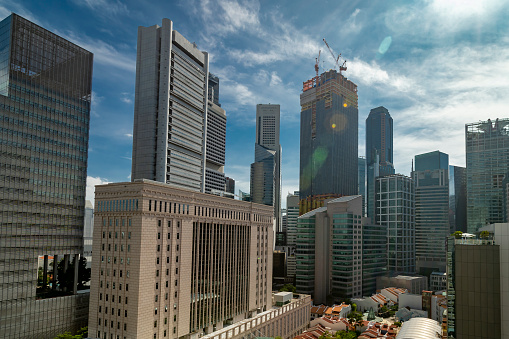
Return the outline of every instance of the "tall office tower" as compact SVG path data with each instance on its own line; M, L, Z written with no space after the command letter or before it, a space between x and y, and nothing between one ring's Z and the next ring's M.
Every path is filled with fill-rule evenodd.
M287 242L288 246L295 248L295 245L297 233L297 220L299 216L299 192L295 191L292 195L290 192L287 196Z
M358 192L357 194L362 196L363 202L363 216L366 216L366 180L367 172L366 159L364 156L360 156L359 158L358 156Z
M413 274L416 272L415 259L416 254L415 249L415 188L414 181L409 177L399 174L377 177L375 186L376 198L375 202L376 210L375 218L376 224L383 225L386 229L388 242L387 251L387 270L391 275L396 273Z
M224 145L226 129L226 116L224 111L218 104L219 79L209 73L208 54L197 49L196 45L189 42L178 32L173 29L173 23L168 19L163 19L162 26L138 27L135 103L133 135L132 180L145 178L201 192L210 192L214 190L224 191Z
M93 234L94 216L94 212L92 203L87 199L85 205L84 224L83 243L84 245L83 254L87 261L87 267L90 268L92 261L92 254Z
M92 268L92 280L90 300L89 335L100 338L136 338L195 337L221 329L224 324L230 324L271 308L273 220L273 208L266 206L182 189L166 184L143 179L128 183L119 183L96 186L95 211L94 253L96 259Z
M507 154L509 150L509 119L497 119L493 122L490 120L466 125L466 156L467 178L467 228L469 233L473 233L480 227L486 224L503 222L503 192L502 181L509 171L509 158Z
M225 191L225 177L224 173L225 157L226 131L226 122L227 120L225 111L221 108L218 101L219 79L215 76L209 73L209 82L208 87L209 93L208 108L206 121L206 161L205 184L205 193L216 193Z
M509 262L507 254L509 250L509 223L497 223L480 228L479 231L489 231L488 237L462 238L449 237L448 242L447 291L448 302L447 321L448 338L509 338L509 324L506 320L509 315Z
M315 304L337 302L350 298L362 296L367 290L376 290L376 276L385 273L386 257L386 232L383 226L371 225L369 218L362 218L362 197L357 195L338 198L327 202L325 206L321 207L302 215L298 219L297 227L299 235L296 246L296 286L298 292L312 294ZM335 300L328 300L330 295Z
M375 190L376 177L381 176L390 175L395 173L393 162L393 120L388 111L385 107L381 106L371 110L366 120L366 158L367 174L366 178L367 188L367 216L375 220L376 209L375 204L376 193Z
M11 14L0 23L0 200L0 337L5 338L51 338L67 330L76 330L87 323L88 294L76 294L77 266L72 279L66 281L71 287L64 292L57 287L56 278L63 284L64 274L51 268L50 257L57 263L63 259L67 269L83 252L83 230L87 165L93 54L78 46L15 14ZM38 256L44 256L41 280L38 286ZM51 288L46 282L51 278Z
M303 83L303 91L300 96L301 112L300 151L300 174L299 191L301 202L300 215L313 209L324 205L325 200L335 197L354 195L358 193L358 168L357 164L358 152L358 106L357 85L333 69Z
M449 213L450 233L457 231L467 232L467 206L466 177L466 168L457 166L449 165Z
M362 281L362 295L367 296L375 294L377 289L376 284L377 278L386 275L387 271L387 251L388 241L387 230L385 226L372 223L369 218L363 218L362 233L362 273L361 277Z
M437 151L427 153L415 156L415 171L411 172L415 183L415 237L416 267L417 273L428 276L434 271L441 272L445 272L446 266L446 240L450 233L449 216L449 201L448 154Z
M235 181L233 178L225 177L225 192L233 194L235 194Z
M281 156L280 133L280 105L276 104L257 104L256 109L256 131L255 154L255 161L251 166L251 172L250 191L252 202L274 206L274 216L276 220L276 231L280 232L282 228L281 211Z

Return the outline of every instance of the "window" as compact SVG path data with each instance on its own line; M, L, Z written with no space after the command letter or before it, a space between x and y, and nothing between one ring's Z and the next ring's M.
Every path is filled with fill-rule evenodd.
M178 284L178 280L175 280L175 286L179 285Z
M161 251L160 250L160 245L157 245L157 252Z
M128 298L126 295L125 300L125 304L128 304Z
M167 245L167 251L171 250L170 249L170 245Z
M158 302L158 295L155 295L155 302Z
M157 236L158 241L160 238L160 234L158 231Z
M175 298L177 298L177 291L175 291Z
M155 308L155 315L157 315L157 308Z
M128 284L126 284L126 291L128 291ZM127 297L126 298L127 300ZM127 301L126 302L127 304Z
M99 305L98 312L101 313L101 305Z
M168 281L166 281L166 287L168 287Z
M177 233L177 239L179 239L179 233Z
M122 270L119 271L119 276L122 277Z
M178 264L178 256L176 256L176 261Z
M166 269L166 275L169 275L169 269Z
M101 292L99 296L100 298L98 299L102 300L102 294Z
M105 233L103 230L102 236L103 240L105 237ZM104 251L104 247L103 245L103 249Z
M125 310L125 317L127 317L127 310ZM126 300L127 301L127 297ZM128 302L126 302L126 303L127 303Z
M155 288L158 289L158 283L156 281Z
M156 329L157 325L157 320L155 320L154 322L154 326Z
M128 232L128 239L131 239L131 232Z
M170 233L167 233L167 239L170 239Z
M109 235L110 240L111 238L112 232L110 230Z
M156 264L159 265L160 258L158 256L156 259Z
M167 257L167 263L169 263L169 257Z
M178 274L178 268L177 266L175 274Z

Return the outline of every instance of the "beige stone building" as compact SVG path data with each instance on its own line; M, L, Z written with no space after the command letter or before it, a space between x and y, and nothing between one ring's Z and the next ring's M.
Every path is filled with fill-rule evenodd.
M272 273L273 207L175 188L165 184L143 179L130 183L118 183L96 186L92 276L89 321L89 333L91 337L114 339L195 337L212 332L270 309L272 305L271 289Z

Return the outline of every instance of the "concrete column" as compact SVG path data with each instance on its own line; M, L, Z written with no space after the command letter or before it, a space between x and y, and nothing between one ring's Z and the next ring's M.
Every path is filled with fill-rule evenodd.
M73 294L77 294L78 273L79 263L79 254L75 254L74 257L74 269L73 288Z
M55 290L56 290L57 286L58 276L58 268L57 270L58 262L58 255L54 255L53 266L53 272L52 289Z
M43 278L42 287L44 290L47 286L47 282L48 264L48 255L44 255L43 270Z

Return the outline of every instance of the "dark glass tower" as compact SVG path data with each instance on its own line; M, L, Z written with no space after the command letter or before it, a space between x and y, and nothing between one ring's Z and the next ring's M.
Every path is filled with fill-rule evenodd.
M357 86L352 82L334 70L330 70L304 83L303 90L300 96L301 112L300 147L300 185L301 214L323 205L324 198L354 195L358 193L358 105Z
M445 272L446 268L446 238L450 235L449 212L449 199L448 154L437 151L427 153L415 156L415 171L411 172L415 183L415 238L416 266L418 274L428 275L434 271Z
M504 221L503 194L503 181L509 171L509 119L497 119L493 121L489 120L466 125L466 150L467 184L467 225L469 233L475 233L479 227L493 223L500 223Z
M381 106L371 110L366 120L366 157L367 175L366 179L367 185L367 214L374 222L376 209L375 204L375 189L376 177L389 175L395 173L393 162L393 120L388 111L385 107Z
M0 23L0 251L0 337L5 338L52 338L65 331L74 331L87 324L89 294L77 294L76 285L78 270L70 271L73 262L83 253L83 232L84 220L93 55L82 48L13 13ZM51 264L63 260L65 273Z

